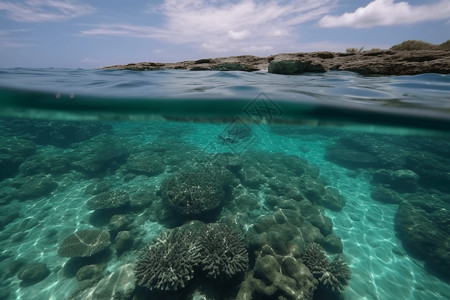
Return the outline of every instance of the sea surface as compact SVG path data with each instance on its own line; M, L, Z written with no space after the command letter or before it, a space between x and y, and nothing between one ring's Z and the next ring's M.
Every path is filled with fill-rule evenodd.
M443 299L450 299L450 81L450 75L430 74L411 76L362 76L349 72L330 71L326 73L289 76L266 73L168 70L142 72L113 70L43 69L0 69L0 270L0 299L320 299Z

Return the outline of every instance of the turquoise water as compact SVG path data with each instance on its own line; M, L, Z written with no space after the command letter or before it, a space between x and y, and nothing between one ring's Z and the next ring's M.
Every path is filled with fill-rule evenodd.
M264 73L163 71L137 72L102 70L0 69L0 139L0 241L1 299L284 299L449 299L450 233L450 76L433 74L393 77L364 77L345 72L283 76ZM345 277L345 268L324 267L323 260L312 267L306 254L311 243L316 243L325 249L328 261L341 256L352 275ZM158 279L151 280L140 273L143 268ZM191 274L171 280L172 268L178 274ZM88 230L95 238L89 240L82 230ZM67 242L77 231L79 237Z

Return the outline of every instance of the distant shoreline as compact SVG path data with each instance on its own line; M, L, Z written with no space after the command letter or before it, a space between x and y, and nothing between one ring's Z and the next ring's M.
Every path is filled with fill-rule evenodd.
M412 75L428 73L450 74L450 40L440 45L434 45L419 41L406 41L387 50L373 49L366 51L362 49L349 49L345 52L334 52L324 51L312 52L284 53L263 57L248 55L201 59L193 61L185 61L173 63L146 62L109 66L102 69L113 69L143 71L170 69L179 69L195 71L266 71L270 73L291 75L292 74L301 74L307 72L326 72L330 70L349 71L365 75Z

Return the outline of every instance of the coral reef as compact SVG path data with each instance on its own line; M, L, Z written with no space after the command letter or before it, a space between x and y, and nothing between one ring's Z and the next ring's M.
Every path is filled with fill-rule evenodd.
M128 158L126 166L127 170L132 173L137 174L141 174L149 176L155 176L165 171L165 165L163 159L157 154L151 152L147 153L143 152L141 153L133 154Z
M20 201L39 198L40 197L46 196L53 192L59 185L54 181L50 175L38 174L38 175L16 178L12 183L16 190L11 194Z
M125 163L129 153L127 148L124 146L125 142L104 134L95 137L87 141L81 142L78 144L76 149L68 154L72 161L74 168L89 177L101 176L116 170L124 163Z
M172 230L164 234L154 242L144 248L137 261L135 271L136 280L138 285L145 287L151 290L155 289L162 290L177 290L185 287L187 282L191 280L194 276L194 268L198 265L200 258L200 246L192 232L185 230Z
M318 244L313 242L307 246L302 255L303 262L310 270L314 276L318 279L321 284L332 292L342 292L349 281L351 276L351 272L348 266L341 257L336 257L330 262L323 248Z
M58 250L58 255L65 257L89 257L106 249L110 244L110 235L108 231L92 229L78 231L66 237L61 243Z
M207 213L217 209L225 198L227 190L233 179L232 173L225 168L215 165L208 165L189 170L185 170L166 179L161 185L160 192L165 203L176 212L182 215L189 216L193 216Z
M165 232L162 236L144 248L138 258L135 269L137 284L152 290L173 291L185 288L191 280L205 276L217 280L227 281L246 271L249 262L248 255L242 235L227 225L216 223L201 226L200 222L182 226Z
M217 224L208 224L201 230L200 247L201 258L200 262L202 270L206 273L207 276L215 279L219 277L229 279L237 274L245 271L248 266L248 255L242 234L239 233L226 225L215 223Z

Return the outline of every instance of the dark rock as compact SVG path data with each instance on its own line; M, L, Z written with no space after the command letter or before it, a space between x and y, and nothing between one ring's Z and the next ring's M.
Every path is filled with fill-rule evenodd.
M448 227L443 227L438 223L434 221L434 216L428 213L424 210L405 201L401 203L396 214L395 222L395 226L398 236L408 253L416 257L425 261L425 265L434 273L447 280L450 279L448 271L450 268L450 238L448 234ZM449 220L450 214L448 208L445 213L444 219Z
M111 137L106 135L99 135L85 142L77 144L77 149L67 155L71 157L73 166L78 170L91 177L98 176L109 172L113 172L119 168L124 163L125 163L129 153L127 149L120 140Z
M196 60L194 63L194 64L198 64L211 63L212 61L212 59L198 59L200 60Z
M446 74L450 73L449 52L445 43L440 46L422 48L394 47L389 50L383 50L377 49L366 51L347 53L319 52L301 53L285 53L263 57L252 56L248 55L186 61L175 63L143 63L105 67L107 69L149 70L168 69L209 70L214 68L224 70L240 70L244 71L267 70L272 73L285 74L297 74L305 72L324 72L330 70L336 70L351 71L366 75L412 75L424 73L437 73Z
M133 221L131 217L129 215L125 215L121 214L123 215L113 215L110 220L108 225L108 229L110 233L113 237L120 231L127 230L130 225Z
M134 240L134 238L130 231L119 231L115 239L115 246L117 253L121 254L122 253L127 250L128 250L132 247Z
M126 264L117 269L116 271L105 277L97 284L92 293L92 299L105 299L125 300L130 299L135 289L135 280L133 266L132 264Z
M25 286L32 285L41 281L45 279L50 273L50 271L44 263L32 263L34 264L29 264L22 267L19 271L17 275L18 278L22 280L22 282Z
M327 186L325 189L325 193L324 193L322 198L318 201L317 202L318 205L321 205L327 208L335 211L339 211L342 210L345 205L346 201L344 197L343 197L338 189L331 187Z
M220 71L254 71L258 70L245 65L237 63L225 63L223 64L217 65L213 65L211 68L211 70Z
M268 73L281 74L289 75L296 74L301 74L307 72L326 72L324 66L319 63L314 63L310 61L301 62L299 61L271 61L268 67Z
M379 161L375 155L369 153L351 149L340 147L333 146L328 148L325 157L328 161L332 162L344 167L351 168L360 168L375 167L379 165Z
M299 188L303 195L309 200L314 203L321 201L322 197L322 196L325 192L325 185L321 182L309 176L302 176L299 184Z
M380 185L378 185L371 188L371 198L375 200L384 203L394 204L398 204L402 202L404 200L403 199L398 193L391 189L387 187Z
M318 214L314 214L307 218L308 221L313 225L319 229L321 233L325 236L331 234L333 225L332 220L328 217Z
M417 190L418 186L419 175L414 172L410 170L391 170L381 169L374 172L372 180L375 183L389 184L390 188L398 192L413 192Z
M24 160L29 156L35 152L35 145L32 141L15 138L10 138L0 137L0 170L2 170L0 173L0 180L14 175L18 171L19 167Z
M343 252L343 246L342 242L340 238L334 234L330 234L326 236L325 236L324 240L321 243L321 244L324 248L327 251L334 254L339 254Z
M420 185L426 188L432 188L448 193L450 192L450 185L448 184L450 181L450 159L435 155L427 151L425 152L420 152L410 153L405 159L406 163L406 167L416 173L420 176L419 181Z
M190 69L192 71L209 71L212 69L209 67L205 67L195 66Z
M100 278L102 275L102 268L97 265L87 265L82 267L77 271L76 276L77 280L80 281L91 280Z
M13 193L16 198L20 200L26 200L33 199L49 195L52 192L58 187L58 184L52 180L50 176L41 174L39 175L32 176L21 178L16 180L14 184L17 184L18 187L16 191Z
M72 168L71 164L70 159L62 155L49 155L46 153L40 153L40 154L29 157L25 162L21 164L19 168L21 173L25 175L33 175L41 173L46 174L63 174L69 172Z

